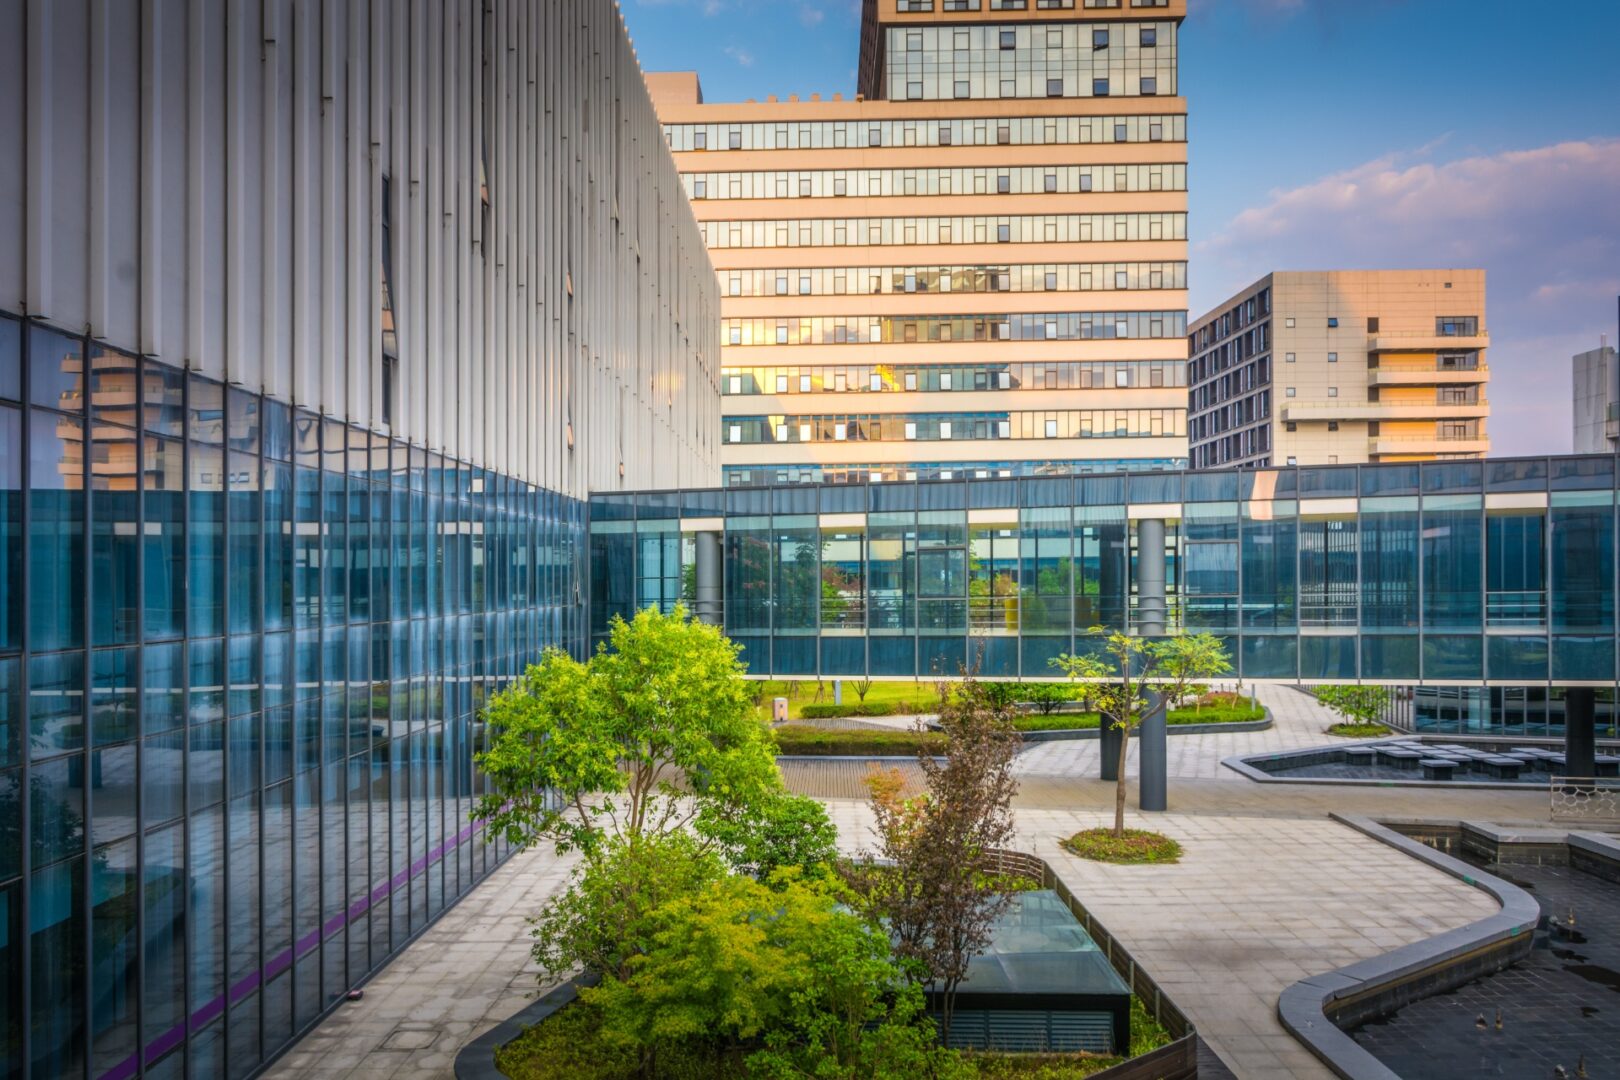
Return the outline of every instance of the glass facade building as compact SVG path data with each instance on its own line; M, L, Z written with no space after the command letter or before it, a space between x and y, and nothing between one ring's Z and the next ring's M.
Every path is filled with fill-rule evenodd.
M1244 680L1293 683L1371 681L1394 685L1613 688L1616 678L1616 462L1608 455L1415 464L800 486L591 496L591 635L600 640L611 616L652 604L667 608L698 585L687 571L701 533L718 533L725 552L723 628L741 644L753 675L916 678L973 667L990 677L1054 678L1051 657L1090 646L1090 627L1137 628L1141 559L1163 560L1170 630L1207 631L1223 637ZM1145 520L1164 522L1164 550L1141 551L1138 525Z
M573 589L582 572L584 503L455 459L35 323L0 316L0 736L0 973L1 1075L19 1075L23 1028L29 1028L32 1075L97 1077L243 1075L374 969L500 861L504 846L486 841L470 810L483 787L473 764L482 702L549 644L582 649L585 625Z

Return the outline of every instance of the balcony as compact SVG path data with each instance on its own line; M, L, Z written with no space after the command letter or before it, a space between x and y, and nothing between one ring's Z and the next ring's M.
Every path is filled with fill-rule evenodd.
M1482 385L1490 381L1489 367L1483 364L1471 369L1433 367L1419 370L1405 369L1373 368L1368 371L1369 386L1380 387L1438 386L1447 385Z
M1315 402L1303 404L1288 403L1282 409L1282 420L1289 422L1366 421L1418 421L1484 419L1490 416L1490 406L1486 403L1434 403L1428 404L1361 402Z
M1383 333L1372 336L1368 344L1368 353L1433 352L1441 352L1485 349L1489 347L1489 333L1482 330L1473 336L1445 335L1434 332L1424 332L1403 334Z
M1487 454L1491 448L1489 438L1482 436L1472 436L1465 438L1450 438L1437 436L1377 436L1369 439L1369 451L1371 455L1383 456Z

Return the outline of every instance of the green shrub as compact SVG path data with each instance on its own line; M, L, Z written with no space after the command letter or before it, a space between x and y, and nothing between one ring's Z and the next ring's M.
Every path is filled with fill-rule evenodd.
M1206 705L1199 709L1185 708L1170 711L1167 716L1168 723L1173 725L1246 722L1264 720L1266 715L1264 707L1251 707L1245 699L1240 699L1243 703L1239 705Z
M808 877L829 875L837 861L837 832L820 801L804 796L780 793L754 801L737 812L701 814L696 825L700 834L716 842L722 856L734 871L761 880L768 880L780 869L800 867Z
M828 756L839 755L914 756L921 748L937 754L943 752L946 740L945 735L935 732L872 730L836 730L789 724L775 729L779 754Z
M1125 864L1158 863L1174 863L1179 861L1181 847L1175 840L1158 833L1146 830L1125 829L1122 836L1116 837L1111 829L1105 827L1083 830L1062 841L1061 846L1079 856L1097 861Z
M1095 713L1069 713L1058 715L1028 715L1015 718L1013 723L1014 729L1023 732L1097 729L1100 725L1099 715Z
M842 704L808 704L800 707L800 718L805 719L828 719L852 717L875 717L888 716L894 714L894 704L875 702L870 703L859 702Z
M1025 685L1020 695L1021 699L1034 705L1042 715L1050 715L1058 706L1074 699L1074 688L1060 683L1031 683Z

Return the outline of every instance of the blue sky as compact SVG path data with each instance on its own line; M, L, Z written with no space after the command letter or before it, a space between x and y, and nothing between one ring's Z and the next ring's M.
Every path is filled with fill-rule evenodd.
M1615 335L1620 273L1620 4L1613 0L1573 0L1555 5L1513 0L1193 0L1181 40L1182 88L1191 109L1191 302L1195 316L1270 269L1481 266L1489 272L1493 437L1496 454L1567 452L1570 446L1570 355ZM709 101L853 91L860 0L621 0L629 29L647 70L696 69Z

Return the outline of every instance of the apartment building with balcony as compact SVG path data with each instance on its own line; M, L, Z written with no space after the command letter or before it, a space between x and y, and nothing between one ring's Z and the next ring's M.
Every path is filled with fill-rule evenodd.
M1291 272L1270 273L1193 322L1188 370L1190 456L1193 468L1350 464L1484 457L1490 450L1485 272L1481 269Z
M1178 94L1177 41L1185 0L866 0L856 96L710 104L692 72L649 76L654 100L717 272L722 300L722 464L728 485L1012 476L1174 468L1186 461L1186 101Z

